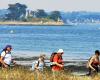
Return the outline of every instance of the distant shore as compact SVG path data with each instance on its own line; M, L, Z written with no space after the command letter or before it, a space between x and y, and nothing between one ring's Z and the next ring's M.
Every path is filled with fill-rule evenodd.
M54 21L50 22L52 21L48 22L41 22L43 21L37 22L28 22L14 21L0 21L0 25L4 25L15 26L71 26L75 25L76 27L76 25L87 24L92 25L96 24L100 24L100 23L70 23L72 24L68 23L66 25L66 23L58 21L56 21L58 22Z
M13 25L18 26L16 25L20 26L18 25L23 26L34 26L36 25L43 26L41 25L45 26L47 25L50 26L48 25L53 26L62 26L66 25L62 22L27 22L15 21L3 21L5 22L1 21L0 24L1 25L10 25L15 26Z

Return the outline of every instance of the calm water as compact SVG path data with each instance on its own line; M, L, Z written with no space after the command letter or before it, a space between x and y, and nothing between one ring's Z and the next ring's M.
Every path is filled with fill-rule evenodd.
M94 50L99 49L100 49L100 25L79 25L75 26L0 26L0 49L2 49L6 44L10 44L14 47L13 52L17 54L17 55L21 55L25 56L33 54L31 55L39 55L40 52L43 52L47 53L48 57L51 53L51 52L56 51L60 48L64 49L65 53L64 55L64 59L86 59L91 55L93 54Z

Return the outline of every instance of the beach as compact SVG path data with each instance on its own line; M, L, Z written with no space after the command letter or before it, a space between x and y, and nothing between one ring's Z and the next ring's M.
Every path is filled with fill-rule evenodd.
M100 59L99 61L100 55L100 0L2 0L0 4L0 80L100 80Z
M44 25L50 26L48 25L56 26L60 26L65 24L62 22L54 22L56 21L50 22L41 22L43 21L37 22L28 22L16 21L2 21L4 22L0 22L0 25L8 25L19 26L17 25L24 26L30 26L34 25L32 26L39 25L37 26L41 25L39 26L46 26Z
M52 52L56 51L61 48L64 50L64 54L63 57L64 61L64 65L65 71L66 71L64 75L66 75L68 79L69 80L71 80L71 77L73 77L73 74L76 78L78 75L78 78L82 75L86 75L88 71L86 67L86 64L89 58L93 55L95 50L100 48L100 36L97 34L100 34L100 26L99 24L97 25L86 25L62 26L42 26L30 26L6 25L0 25L0 46L0 50L1 50L8 44L12 45L13 49L12 54L14 58L18 65L24 66L29 68L26 70L30 73L29 71L31 67L32 63L33 62L39 58L37 57L41 54L46 54L47 57L46 60L47 69L50 66L49 59ZM20 70L19 68L12 71L16 72L18 69L18 73L16 73L16 75L20 73L21 72L21 68ZM92 79L73 79L72 80L90 80ZM69 78L69 73L72 75ZM25 75L24 73L23 73L19 75L19 76L24 74ZM65 80L67 79L63 79L61 80ZM68 72L68 76L67 74ZM64 78L66 78L65 76ZM28 80L27 78L26 80Z
M84 61L77 61L79 62L73 61L68 61L64 62L65 66L64 65L64 70L60 72L60 75L62 75L56 78L58 80L99 80L100 76L100 72L98 75L94 76L86 76L88 70L87 69L85 65L86 65L86 62ZM31 64L28 64L34 61L36 57L35 57L33 61L27 61L29 60L23 61L24 60L20 61L17 61L17 58L16 61L17 62L15 66L12 66L8 69L1 69L0 72L1 74L0 79L3 80L19 80L17 79L22 80L35 80L33 79L37 77L35 76L36 74L35 72L31 70ZM44 69L43 75L42 73L37 76L38 79L36 80L43 80L41 79L50 80L54 80L53 74L51 70L50 66L46 66ZM23 62L26 63L28 63L23 65ZM22 58L18 59L21 60L21 59ZM4 76L5 75L7 76Z
M88 70L86 66L88 60L78 61L72 60L74 61L70 60L72 61L69 60L68 61L64 61L64 70L68 70L70 72L75 75L86 75L88 72ZM26 66L30 68L31 68L33 61L34 63L37 59L38 61L38 57L25 58L19 57L21 58L15 58L16 63L19 65ZM46 62L46 66L50 68L50 61L51 60L47 59L44 61Z
M84 76L88 77L87 74L88 74L87 61L64 61L64 70L65 74L74 75L72 76L80 77ZM37 60L26 61L22 61L24 60L18 61L16 59L16 63L19 65L24 66L29 68L27 69L31 69L32 65L33 62ZM50 64L48 60L44 61L46 62L46 68L51 71L51 69ZM77 79L80 80L82 79ZM99 69L100 70L100 66ZM100 75L100 71L99 72ZM88 80L87 78L86 80ZM91 79L90 78L90 80L91 80Z

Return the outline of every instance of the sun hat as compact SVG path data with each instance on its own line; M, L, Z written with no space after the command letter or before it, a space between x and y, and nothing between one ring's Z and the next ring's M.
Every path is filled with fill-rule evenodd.
M64 53L63 49L60 49L56 52L59 53Z

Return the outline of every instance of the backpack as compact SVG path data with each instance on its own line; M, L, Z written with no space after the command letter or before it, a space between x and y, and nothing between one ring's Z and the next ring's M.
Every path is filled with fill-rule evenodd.
M35 60L32 64L32 66L31 70L34 71L35 69L35 67L36 63L38 68L39 65L39 59L37 64Z
M1 58L1 54L3 51L4 50L0 51L0 56Z
M51 62L53 62L54 56L58 53L54 52L51 54L50 61Z
M54 56L58 53L54 52L51 54L50 61L50 67L52 68L54 66L53 62Z
M3 51L4 50L0 51L0 57L1 59L1 55ZM5 54L4 59L6 55L6 51Z
M89 68L89 63L92 58L91 56L88 60L87 65L86 64L87 68Z

